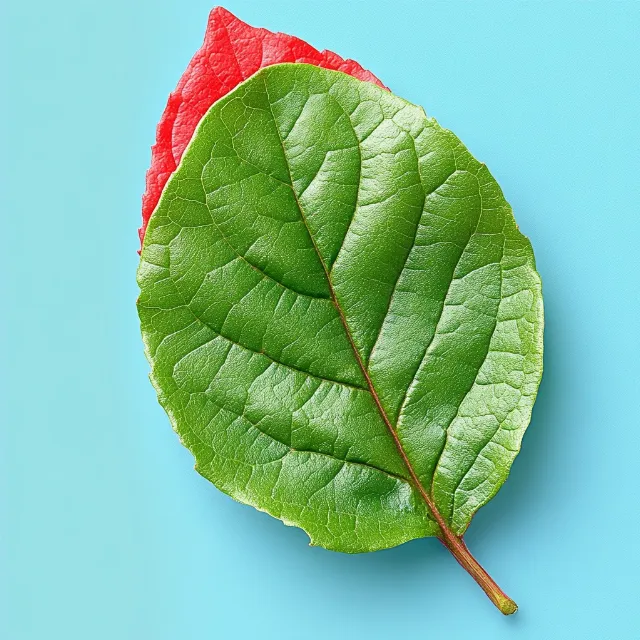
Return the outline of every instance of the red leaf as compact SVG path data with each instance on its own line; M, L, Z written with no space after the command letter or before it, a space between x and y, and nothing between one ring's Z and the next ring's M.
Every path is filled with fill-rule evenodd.
M146 176L146 190L142 199L142 225L138 232L142 242L148 221L170 176L176 168L199 122L212 104L235 88L238 84L266 66L286 62L306 63L346 73L361 80L368 81L384 87L376 77L353 60L345 60L331 51L319 51L297 37L253 27L243 22L221 6L211 10L203 44L190 62L174 92L170 94L167 105L157 127L155 144L152 148L152 161Z

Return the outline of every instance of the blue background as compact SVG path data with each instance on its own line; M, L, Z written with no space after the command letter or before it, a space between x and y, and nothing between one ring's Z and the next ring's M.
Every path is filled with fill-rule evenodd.
M362 62L398 94L420 104L461 137L477 157L487 163L513 205L522 230L532 238L543 280L547 319L545 376L524 447L503 490L474 520L467 537L470 548L520 606L519 614L504 619L436 540L422 540L372 555L347 556L307 547L305 534L225 497L193 471L191 455L179 445L147 379L134 302L140 200L156 124L168 96L202 38L210 5L202 1L113 0L109 2L11 0L2 10L3 81L1 309L2 339L2 481L0 637L10 640L139 640L442 637L628 640L640 637L639 536L639 238L640 184L639 63L640 2L565 3L229 2L227 6L247 22L293 33Z

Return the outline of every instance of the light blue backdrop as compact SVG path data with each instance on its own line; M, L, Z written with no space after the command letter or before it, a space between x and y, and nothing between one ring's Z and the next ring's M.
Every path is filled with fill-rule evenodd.
M361 61L397 93L421 105L459 135L477 157L487 163L513 205L522 230L532 238L544 284L547 319L545 376L524 448L503 491L474 520L467 537L470 548L522 608L516 616L502 618L438 542L426 539L373 555L347 556L307 547L305 535L222 495L193 471L191 455L179 445L147 379L134 304L140 198L155 128L168 94L201 41L210 5L205 1L112 0L108 2L12 0L2 10L3 82L1 307L2 341L2 545L0 637L10 640L124 640L390 638L633 640L639 637L639 331L640 95L638 87L640 12L639 2L561 3L246 2L229 1L228 7L250 23L286 31Z

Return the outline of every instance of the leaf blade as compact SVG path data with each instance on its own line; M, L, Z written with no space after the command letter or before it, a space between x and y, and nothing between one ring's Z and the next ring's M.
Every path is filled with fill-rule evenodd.
M367 550L404 542L408 534L437 535L450 526L461 533L474 511L474 500L464 499L456 512L456 494L483 488L475 506L500 487L513 458L504 457L500 475L473 487L481 470L472 467L494 437L471 433L477 456L459 478L446 473L452 455L459 470L470 456L447 445L449 428L479 378L498 325L498 307L502 304L503 260L509 242L510 270L525 270L533 302L539 300L539 281L528 242L517 230L511 212L494 180L451 133L443 130L420 109L370 85L303 65L279 65L259 73L209 110L152 219L141 262L141 317L147 345L158 342L152 322L160 301L177 293L157 293L156 286L172 288L169 279L192 284L176 313L184 324L183 309L195 307L202 323L219 338L225 328L236 337L234 347L241 346L252 354L230 369L214 368L215 386L193 392L215 394L224 409L232 407L247 432L261 424L275 441L296 450L277 427L290 422L290 435L306 429L310 448L336 447L309 429L309 421L293 430L293 406L278 414L265 399L278 396L278 385L269 368L287 365L289 376L306 374L298 365L305 351L317 348L317 332L290 332L318 315L305 301L301 314L278 326L286 337L276 362L272 346L278 331L267 332L284 294L269 308L266 294L242 308L242 300L258 288L256 269L275 287L285 288L293 298L291 310L305 295L320 304L335 304L332 328L342 324L353 353L341 348L332 373L348 377L351 385L370 388L369 408L379 409L379 420L369 418L361 424L389 427L398 452L373 451L366 446L383 436L363 437L363 430L322 408L318 414L353 446L358 439L360 459L343 459L344 465L371 464L379 472L403 477L402 491L367 485L368 497L377 496L380 506L392 494L399 518L408 522L390 535L386 514L377 524L369 503L364 534L356 528L348 542L342 529L327 534L326 522L296 512L294 500L287 515L264 494L264 505L238 488L226 487L232 495L303 527L322 546L348 551ZM315 242L327 211L321 207L333 187L357 185L351 220L338 229L329 229L325 244ZM173 369L157 372L158 353L150 353L161 401L182 390ZM342 483L345 466L338 469L325 485L304 498L310 501L329 491L348 502L350 490ZM393 296L399 292L433 304L421 315L395 312ZM215 301L216 287L205 287L202 302L197 299L208 276L230 264L240 253L246 259L215 280L227 302ZM541 367L541 345L533 336L528 388L537 388ZM528 421L528 401L517 400L520 419L513 432L521 436ZM314 361L328 384L326 355L336 350L324 346ZM234 381L236 390L264 387L254 401L217 380ZM233 247L232 259L219 266L222 239ZM529 308L529 321L541 332L541 306ZM295 473L284 482L294 498L302 488ZM199 412L179 420L172 418L180 433L188 419L197 425ZM335 209L339 218L352 200L338 198ZM393 407L402 407L397 425L389 416ZM353 137L357 138L359 167L354 166ZM411 367L411 384L396 382ZM338 153L339 162L325 164L330 152ZM336 347L340 331L329 335L328 343ZM409 362L407 344L420 347ZM398 472L398 453L410 474ZM514 304L510 287L503 312ZM234 281L235 292L223 290L225 281ZM316 130L323 117L329 117L330 126ZM304 153L315 139L315 156ZM262 358L271 358L268 367L255 365ZM394 339L394 330L404 322L405 329ZM194 256L206 256L202 265L194 264ZM436 295L428 296L436 274ZM425 504L442 526L428 517ZM254 412L254 424L248 419L247 407ZM299 343L300 352L284 348ZM335 101L341 108L331 116ZM314 188L320 174L323 186ZM217 318L219 308L230 309ZM421 512L422 526L414 525Z

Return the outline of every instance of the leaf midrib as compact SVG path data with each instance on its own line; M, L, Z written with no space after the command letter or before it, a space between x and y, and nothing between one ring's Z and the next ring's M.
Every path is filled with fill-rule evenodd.
M319 261L325 274L331 297L331 301L336 309L357 362L366 382L377 409L391 436L415 487L438 524L444 537L452 544L456 546L460 544L460 540L447 525L444 519L437 509L433 500L422 484L412 464L405 451L394 426L387 415L378 395L372 380L354 341L346 318L337 298L329 270L319 250L294 187L291 171L282 137L273 111L266 80L263 74L263 80L271 117L279 140L289 178L289 184L302 220ZM357 198L354 210L357 205Z

